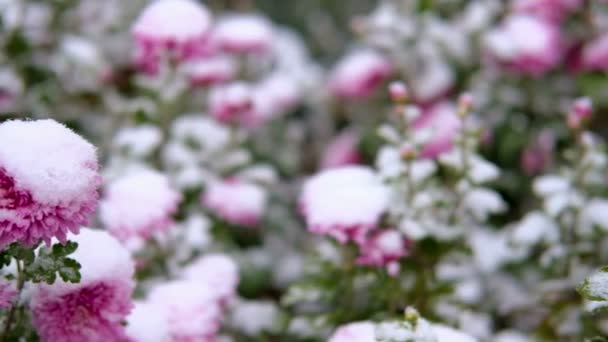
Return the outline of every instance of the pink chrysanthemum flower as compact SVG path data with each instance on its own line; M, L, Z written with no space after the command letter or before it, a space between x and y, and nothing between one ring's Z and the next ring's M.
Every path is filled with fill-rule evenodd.
M582 68L586 70L599 71L603 71L608 70L608 33L601 35L585 45L582 50L581 57L581 64Z
M441 154L450 151L453 147L454 141L457 136L461 126L461 122L456 113L456 108L451 104L447 102L441 102L427 109L414 123L414 128L419 131L424 130L430 135L430 139L425 144L421 153L421 157L426 158L435 158Z
M353 131L344 131L338 135L330 142L321 159L321 166L323 169L334 168L349 165L358 164L362 162L362 157L358 150L359 138L357 134Z
M347 324L339 327L334 333L328 340L328 342L376 342L375 333L375 327L373 323L366 321L361 321Z
M98 202L98 188L101 182L99 174L95 147L69 129L53 120L21 121L14 120L0 124L0 249L13 242L18 242L30 247L42 241L49 243L54 237L65 243L68 231L77 233L80 226L87 223Z
M131 297L134 286L134 264L129 253L115 238L103 231L85 229L78 235L69 238L78 243L78 248L72 257L81 264L81 280L78 284L64 282L59 279L52 285L42 283L32 285L30 305L33 323L42 341L57 342L72 342L89 341L93 342L112 341L127 341L122 323L132 308Z
M171 187L168 177L161 173L150 169L140 169L128 172L127 174L108 185L103 199L100 204L100 218L106 228L123 243L130 247L136 248L156 234L164 232L173 225L172 216L176 211L182 196Z
M234 82L229 84L212 88L208 98L211 115L220 122L225 123L240 123L245 121L247 116L250 115L253 103L252 96L252 87L246 83L242 82Z
M149 303L156 306L158 310L165 311L169 328L170 341L177 342L210 342L215 341L218 332L220 328L223 311L220 304L217 300L215 291L203 283L197 281L183 280L179 280L161 284L152 290L149 297Z
M145 301L135 301L133 309L127 318L126 335L134 342L167 342L171 340L168 315L164 307Z
M0 308L6 308L11 306L17 297L18 293L15 282L9 281L3 278L0 282Z
M216 56L196 59L191 61L186 65L185 69L191 83L196 86L207 86L226 82L232 80L236 75L238 71L238 66L236 61L232 57L218 55Z
M253 227L257 225L263 216L266 207L267 197L267 193L261 186L236 179L229 179L221 182L215 182L209 185L204 194L202 200L202 204L207 208L211 210L218 216L230 223L238 225Z
M390 274L394 276L399 272L399 265L398 260L407 255L409 243L400 232L394 229L384 230L374 233L363 242L360 246L360 255L357 260L357 263L364 265L377 266L381 267L386 266Z
M214 292L217 299L221 306L225 306L234 298L239 280L238 267L234 261L226 255L218 254L211 254L198 258L183 270L182 278L187 280L200 282L209 286Z
M368 232L375 229L381 216L387 209L391 193L370 168L359 166L348 166L339 168L325 170L308 180L304 186L300 202L300 208L306 219L308 228L312 233L325 234L333 237L341 243L345 243L349 240L363 241Z
M137 44L136 63L149 73L156 73L159 59L164 51L169 51L180 59L189 58L201 50L211 27L211 16L208 10L197 1L189 0L156 0L147 6L139 16L133 25L132 32Z
M485 38L485 44L492 57L507 68L518 72L538 76L553 68L561 61L561 40L559 28L553 23L528 15L510 15L500 27L489 32Z
M301 94L295 80L286 74L274 73L264 79L253 87L252 96L252 108L250 114L244 117L245 124L249 127L256 128L278 116L286 113L296 105L300 100Z
M383 56L379 53L372 50L359 50L349 54L340 61L335 67L330 77L329 83L330 89L336 96L347 98L353 98L368 97L391 75L392 71L391 63Z
M516 0L513 4L513 8L515 12L530 14L543 19L554 22L560 22L571 12L579 8L582 2L581 0Z
M233 53L259 53L267 51L271 47L273 38L273 31L272 24L265 18L259 15L245 14L233 14L220 19L213 29L211 37L211 43L215 47L223 51Z

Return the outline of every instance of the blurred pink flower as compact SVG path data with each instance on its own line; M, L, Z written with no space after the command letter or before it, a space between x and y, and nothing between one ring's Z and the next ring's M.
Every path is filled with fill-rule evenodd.
M200 58L189 61L186 65L186 72L192 84L196 86L207 86L226 82L232 80L236 75L238 71L238 66L236 62L233 58L226 56L218 55L212 57Z
M340 60L331 73L329 82L330 90L337 96L347 98L355 98L368 97L385 81L389 78L392 73L392 68L390 62L378 52L366 49L352 52Z
M221 254L208 254L197 259L184 268L182 278L187 280L200 282L208 286L214 293L219 304L224 308L236 295L236 290L239 280L239 274L238 267L234 261L228 256Z
M534 142L523 151L520 162L522 168L527 175L534 175L542 173L553 161L553 153L555 142L555 133L551 130L547 129L542 131L537 137Z
M98 171L96 151L92 145L66 127L52 120L24 121L12 120L0 124L0 212L0 224L3 228L0 232L0 249L13 242L18 242L28 246L33 246L42 241L49 243L53 237L65 242L68 231L77 233L81 224L86 224L94 212L98 202L98 190L101 180Z
M253 95L252 87L248 84L244 82L234 82L229 84L213 87L209 93L209 106L212 116L217 120L224 123L241 123L245 121L245 118L251 114L253 103L252 95Z
M160 315L164 316L167 322L170 337L170 341L177 342L210 342L215 341L220 328L223 311L215 296L215 291L207 285L197 281L185 280L177 280L163 283L152 289L148 300L152 309L159 310Z
M69 237L78 244L78 249L70 256L81 264L81 279L79 283L68 283L59 279L52 285L41 283L32 285L30 307L34 326L42 341L65 342L90 341L94 342L113 341L128 341L122 323L132 308L131 296L134 288L134 265L129 253L120 243L106 232L87 229L83 229L79 235Z
M375 231L360 244L360 255L357 259L357 264L383 267L385 265L393 277L399 270L399 265L398 260L407 255L409 244L402 234L402 233L395 229Z
M272 24L265 18L259 15L247 14L234 14L219 19L212 31L211 39L211 43L214 47L226 52L235 53L260 53L269 50L272 44L273 36L273 31Z
M196 54L202 49L211 27L211 16L208 10L198 2L193 0L157 0L149 4L139 16L132 26L132 33L137 43L135 61L145 72L153 74L157 72L159 60L164 52L170 52L175 57L181 60L188 58Z
M258 127L263 124L282 114L285 114L299 103L301 96L300 90L295 80L286 74L278 73L273 73L265 78L254 86L252 93L252 108L250 113L244 116L244 124L249 127L253 128Z
M427 158L435 158L441 154L450 151L452 148L461 126L461 122L456 113L456 109L454 105L447 102L441 102L427 109L414 123L415 130L426 130L430 137L429 141L425 144L420 157Z
M583 47L581 53L581 59L580 63L582 68L586 70L600 71L604 71L608 70L608 32L599 36L585 45Z
M11 306L17 297L18 293L15 282L4 279L0 279L0 308L7 308Z
M508 69L522 73L538 76L555 67L561 60L562 51L560 32L556 25L545 20L528 15L511 15L498 27L488 33L485 37L485 45L492 58Z
M328 340L328 342L376 342L375 333L375 328L373 323L365 321L355 322L340 326Z
M324 169L333 168L347 165L358 164L363 160L358 150L359 136L353 131L346 130L335 137L329 144L323 154L321 161L321 167Z
M137 249L146 241L156 234L165 232L173 223L172 215L177 211L178 204L181 200L181 195L170 186L169 179L164 174L150 169L131 170L122 177L110 183L106 188L105 195L100 204L100 219L109 232L130 248Z
M221 181L211 183L206 190L202 198L202 202L203 206L211 210L216 215L226 221L233 224L251 227L258 225L266 209L267 195L264 189L258 185L233 178Z
M516 0L513 4L513 10L518 13L523 13L530 14L543 19L554 22L560 22L571 12L582 6L582 0Z
M325 170L310 178L304 185L299 205L302 212L305 217L309 231L317 234L328 235L343 243L352 240L359 242L363 241L368 233L377 228L379 219L388 207L390 196L389 190L384 185L371 168L360 166L344 166L344 167Z

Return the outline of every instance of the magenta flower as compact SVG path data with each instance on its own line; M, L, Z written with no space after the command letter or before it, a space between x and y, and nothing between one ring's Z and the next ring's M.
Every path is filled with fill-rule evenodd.
M128 246L136 249L153 236L164 232L173 225L172 215L177 211L178 204L181 200L181 195L171 187L169 180L164 174L148 169L130 171L124 176L109 184L105 192L105 196L100 205L100 219L109 232Z
M81 280L78 284L64 282L58 279L52 286L44 283L32 284L30 306L33 323L42 341L57 342L98 341L127 341L122 322L128 315L132 306L131 297L134 286L134 264L128 251L115 239L106 232L88 229L84 229L79 235L69 237L80 245L72 257L81 264Z
M392 73L391 63L383 56L379 53L372 50L359 50L351 53L342 59L335 67L331 74L329 82L330 90L337 96L347 98L357 98L370 96L383 82L387 80Z
M6 280L7 279L0 279L0 308L7 308L11 306L17 297L18 293L15 282Z
M518 72L535 76L541 75L553 68L561 61L561 40L559 28L554 23L528 15L511 15L497 28L489 32L485 37L485 44L488 51L494 60L508 69Z
M148 5L139 16L132 27L132 33L135 38L137 46L136 57L136 62L145 72L156 73L159 60L164 52L170 52L177 58L181 60L194 56L202 49L211 26L211 16L208 10L197 1L189 0L157 0Z
M13 120L0 124L0 249L13 242L18 242L28 246L33 246L42 241L49 243L53 237L65 242L68 231L77 233L81 225L87 224L98 202L98 188L101 182L99 174L95 147L66 127L52 120L24 121Z
M263 215L266 208L267 194L261 186L236 179L227 179L229 180L211 183L206 190L202 198L202 202L203 206L211 210L214 214L228 222L233 224L251 227L257 226Z
M213 29L211 37L211 43L214 47L226 52L235 53L260 53L268 51L271 47L273 38L273 31L272 24L265 18L258 15L244 14L234 14L220 19Z
M304 186L300 200L300 208L306 219L308 229L313 233L331 236L341 243L345 243L350 240L360 242L364 241L367 233L377 228L379 219L389 206L390 192L370 168L359 166L346 166L339 168L325 170L309 179Z
M451 104L447 102L441 102L427 109L414 123L414 128L419 131L422 130L427 130L431 138L425 144L421 153L421 157L426 158L435 158L441 154L450 151L453 147L455 139L461 126L461 122L456 113L456 108Z
M252 91L252 108L249 114L243 118L244 124L251 128L258 127L282 114L286 113L297 105L301 98L301 94L296 82L293 78L286 74L276 72L268 76L255 85Z
M206 86L223 83L232 80L236 75L238 71L238 66L235 60L231 57L218 55L218 56L209 57L196 59L188 62L185 68L191 83L196 86Z

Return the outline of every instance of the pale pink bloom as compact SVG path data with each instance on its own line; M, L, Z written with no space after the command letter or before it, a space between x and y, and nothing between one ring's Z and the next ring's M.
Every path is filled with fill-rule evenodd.
M205 255L195 260L184 269L182 274L182 278L187 280L200 282L208 286L214 293L219 303L224 306L230 302L236 295L236 290L239 280L239 274L238 267L234 261L228 256L221 254Z
M170 282L162 283L151 291L148 302L160 310L165 312L171 342L214 342L220 329L223 312L220 304L217 300L215 291L204 283L188 280L178 280Z
M18 242L28 246L33 246L42 241L49 243L54 237L65 243L68 231L77 233L81 225L86 224L93 213L98 202L98 189L102 179L98 173L98 166L95 147L66 127L52 120L24 121L12 120L0 124L0 228L0 249L13 242Z
M305 183L300 200L300 208L306 219L308 229L314 233L332 236L341 243L345 243L350 240L363 241L368 232L376 229L381 216L387 209L390 197L390 193L388 189L371 169L363 166L347 166L336 168L323 171L312 177Z
M137 44L136 61L146 72L155 73L161 56L165 52L169 52L179 59L184 59L196 54L202 47L211 28L211 16L208 10L198 2L193 0L156 0L149 4L143 11L132 26L132 32Z
M561 60L561 40L559 28L553 23L528 15L511 15L497 28L489 32L485 38L485 44L490 54L494 59L505 67L511 70L536 76L540 75L555 67Z
M398 103L403 102L407 100L409 95L409 91L404 83L399 81L394 81L396 82L391 82L389 85L389 94L391 98L392 101Z
M461 126L461 122L456 113L456 108L451 104L447 102L441 102L427 109L414 123L415 130L423 130L430 135L430 139L425 144L421 153L421 157L426 158L434 158L443 153L451 150L454 144L454 141L457 136Z
M187 63L186 68L186 72L192 84L196 86L207 86L226 82L232 80L236 75L238 71L238 66L236 62L233 58L226 56L219 55L217 56L202 58L198 58Z
M253 87L252 96L252 108L250 113L244 117L245 124L249 127L255 128L292 109L298 104L301 98L301 93L299 88L294 79L286 74L274 73L264 79Z
M582 50L581 60L581 64L582 68L586 70L603 71L608 70L608 33L601 35L585 45Z
M553 131L548 129L541 132L534 141L532 145L527 147L522 154L520 163L523 170L529 175L534 175L542 173L552 163L553 157L553 152L555 144L555 135Z
M251 227L258 225L266 209L267 197L267 193L261 186L241 180L232 178L232 179L210 183L202 198L202 204L216 215L226 221L233 224Z
M217 120L224 123L237 123L245 121L246 116L251 115L251 110L253 105L252 92L252 87L246 83L242 82L234 82L229 84L215 87L211 89L208 99L211 115Z
M329 82L330 90L337 96L348 98L353 98L368 97L385 81L389 78L392 73L391 62L378 52L371 50L357 50L344 57L334 68L331 74Z
M78 249L70 256L80 263L81 279L79 283L68 283L58 279L52 286L45 283L32 284L30 306L33 324L42 340L51 342L67 342L90 341L94 342L113 341L128 341L122 324L132 308L131 296L135 285L133 278L134 272L134 265L129 252L114 238L104 231L83 229L79 235L69 237L78 244Z
M334 333L328 340L328 342L376 342L375 333L375 327L372 322L364 321L347 324L339 327Z
M171 337L169 323L169 314L164 306L158 305L145 301L134 302L133 309L127 318L126 335L134 342L167 342L171 341Z
M273 31L272 24L265 18L261 16L252 14L235 14L221 18L216 24L212 32L211 42L213 46L223 51L234 53L258 53L267 51L271 47L273 38Z
M558 22L562 21L569 13L579 8L582 4L582 0L516 0L513 4L513 11L520 13L526 13L549 21Z
M15 282L6 280L7 279L0 279L0 308L6 308L11 306L17 297L18 294Z
M385 266L395 272L395 264L397 273L399 266L398 260L402 258L408 254L408 242L402 234L402 233L395 229L391 229L375 232L365 239L360 246L360 255L357 259L357 263L364 265L376 266L381 267Z
M593 111L592 103L590 99L585 97L575 100L568 114L568 126L573 129L580 129L581 125L590 119Z
M181 196L171 185L167 176L159 172L149 169L130 170L126 175L108 184L105 195L100 204L100 219L108 231L126 245L135 248L155 235L163 233L173 225L172 215L177 211L178 205L181 200Z
M358 150L359 136L354 131L346 130L335 137L329 144L323 154L321 161L321 167L324 169L339 167L347 165L358 164L362 162L362 157Z

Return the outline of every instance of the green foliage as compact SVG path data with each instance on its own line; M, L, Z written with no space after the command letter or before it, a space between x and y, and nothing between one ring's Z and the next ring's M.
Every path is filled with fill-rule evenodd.
M59 275L63 281L74 283L78 283L81 277L80 272L81 265L75 260L67 257L76 251L78 244L69 240L66 244L57 243L49 247L39 247L36 255L36 248L31 248L25 247L17 243L13 243L0 254L0 263L4 266L8 265L13 258L23 267L22 272L23 281L30 281L36 283L45 282L48 284L53 284Z
M608 266L604 266L596 272L586 279L577 287L577 291L585 298L592 301L608 301Z

